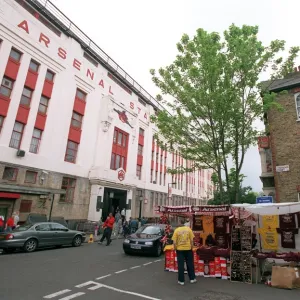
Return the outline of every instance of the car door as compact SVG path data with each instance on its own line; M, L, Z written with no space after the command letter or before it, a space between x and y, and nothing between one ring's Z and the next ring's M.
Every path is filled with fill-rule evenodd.
M53 245L53 231L52 233L51 227L49 223L43 223L35 226L35 230L37 233L38 240L39 242L39 246L48 246Z
M66 227L58 223L51 223L52 232L53 232L56 245L61 245L70 244L72 240L72 235Z

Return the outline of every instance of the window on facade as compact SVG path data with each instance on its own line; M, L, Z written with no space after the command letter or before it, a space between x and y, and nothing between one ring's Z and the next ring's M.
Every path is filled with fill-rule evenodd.
M151 170L150 173L150 183L154 182L153 181L153 170Z
M140 181L141 179L142 166L141 165L137 165L136 172L136 176L137 176Z
M76 128L81 128L82 124L82 122L83 116L74 111L73 112L71 121L71 125Z
M151 158L152 161L154 161L154 151L152 151Z
M37 73L38 73L39 68L39 64L33 60L30 61L29 69L34 72Z
M156 153L156 163L158 163L159 159L159 153Z
M162 166L163 162L163 155L161 155L160 158L160 163Z
M37 173L38 172L30 171L26 171L25 180L24 182L27 183L36 183Z
M20 62L22 54L22 53L13 48L12 48L9 56L10 58L17 62Z
M156 171L155 174L155 180L157 184L158 182L158 171Z
M60 201L67 202L72 202L74 198L74 194L76 185L76 179L67 177L63 177L61 189L65 190L66 192L66 194L65 195L61 195L60 200Z
M19 149L21 144L24 128L24 124L17 122L15 122L15 123L12 134L10 142L9 147L17 149Z
M19 211L21 212L19 213L29 213L31 212L32 202L31 200L21 200L20 207Z
M163 180L163 184L165 187L166 183L166 174L164 174Z
M14 81L6 77L3 77L1 84L0 91L0 95L4 96L5 97L10 98L12 92Z
M25 105L23 106L29 107L31 102L33 91L29 89L26 87L24 87L23 90L21 97L21 99L20 104Z
M54 77L55 75L52 71L48 70L47 69L46 75L46 79L51 82L55 81L54 80Z
M139 135L144 136L145 132L145 130L141 128L139 128Z
M38 153L41 140L42 134L42 130L35 128L34 127L33 134L31 141L29 152L34 153Z
M85 93L79 89L77 89L76 92L76 98L78 98L84 101L86 101L86 93Z
M40 113L45 114L47 113L49 103L49 99L44 96L41 96L38 110Z
M17 178L18 170L17 168L9 167L5 167L2 179L4 180L15 181Z
M299 94L296 99L296 103L297 113L297 118L300 119L300 94Z
M68 140L66 151L65 157L65 161L73 163L77 162L76 161L77 154L78 150L78 146L79 144L74 142L70 140Z
M138 155L141 155L142 157L143 153L143 146L142 145L138 145Z
M1 134L1 130L3 126L4 121L4 117L0 115L0 132Z
M162 173L160 172L159 180L159 184L162 185Z
M113 170L117 170L118 168L122 168L126 171L127 155L127 144L128 134L124 132L117 128L116 127L114 133L112 151L110 168Z

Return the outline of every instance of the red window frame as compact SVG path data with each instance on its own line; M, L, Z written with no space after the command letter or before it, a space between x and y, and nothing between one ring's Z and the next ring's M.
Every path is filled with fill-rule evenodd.
M12 134L10 141L9 147L17 149L20 149L20 147L22 140L25 125L19 122L15 122ZM16 125L21 125L21 131L18 131L18 128L17 130ZM18 139L14 138L18 136L19 137Z
M0 134L4 123L4 121L5 117L1 115L0 116Z
M49 101L50 99L42 95L40 99L39 107L38 108L38 112L45 115L47 114L48 107L49 105ZM47 101L43 101L47 103L43 103L42 100L46 100Z
M45 79L49 81L50 82L54 82L55 73L48 69L46 73Z
M137 176L139 180L141 180L142 170L142 166L137 164L136 171L136 176Z
M4 180L12 181L16 181L18 173L18 169L17 168L9 167L5 167L4 170L2 178ZM13 174L12 178L5 178L5 177L6 172L11 172L9 171L13 172Z
M71 126L75 128L81 129L82 125L83 117L84 116L80 114L74 111L73 110L71 122Z
M76 95L75 97L85 102L86 100L86 98L87 94L81 90L77 88L76 91Z
M22 53L14 48L11 48L10 54L9 55L9 59L10 59L16 62L20 62L21 61ZM20 56L16 58L14 56L14 52L17 56L18 55Z
M30 70L35 73L38 73L40 65L40 64L33 60L31 60L29 66L29 70ZM32 67L35 66L35 68Z
M78 150L78 148L79 144L73 141L69 140L68 139L66 150L65 157L65 161L71 163L76 163L77 156Z
M19 212L22 213L30 213L31 211L32 204L32 200L21 200Z
M26 107L30 107L32 97L33 93L33 90L29 89L29 88L24 86L21 97L20 104L21 105ZM30 95L28 96L29 95L24 95L25 90L27 93L28 91Z
M5 76L4 76L1 82L0 91L0 95L6 98L10 98L14 85L14 80L11 79ZM10 88L5 85L4 86L4 82L3 84L4 80L10 81L11 83L11 88ZM5 89L9 91L9 95L6 95L2 93L3 89Z
M32 137L30 147L29 152L37 154L39 150L41 140L43 131L37 128L34 128Z
M25 174L25 178L24 183L30 183L34 184L36 183L37 175L38 173L34 171L31 171L27 170ZM27 174L28 175L31 174L34 176L33 179L34 180L30 180L27 178Z
M126 132L116 127L115 126L113 138L112 152L111 157L110 168L113 170L117 170L118 168L122 168L126 171L127 164L128 144L129 134Z
M62 202L72 202L74 199L75 190L76 186L76 179L74 178L67 177L63 177L62 182L61 189L67 190L65 195L61 195L60 200Z

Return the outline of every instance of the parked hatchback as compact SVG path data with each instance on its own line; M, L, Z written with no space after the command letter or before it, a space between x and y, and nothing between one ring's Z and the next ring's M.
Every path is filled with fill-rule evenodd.
M80 246L85 239L86 235L85 233L78 231L70 230L64 226L58 223L52 222L39 222L41 223L30 224L24 225L17 228L10 233L6 232L0 234L0 249L7 253L12 253L17 249L21 249L27 252L34 252L37 248L50 247L54 246L59 247L65 245L71 245L75 247Z

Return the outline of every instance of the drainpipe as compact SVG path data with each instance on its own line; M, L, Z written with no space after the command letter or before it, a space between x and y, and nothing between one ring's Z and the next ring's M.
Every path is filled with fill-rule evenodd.
M51 196L50 195L51 199L51 204L49 216L48 222L49 221L50 223L51 219L52 213L54 201L54 194L50 194Z

